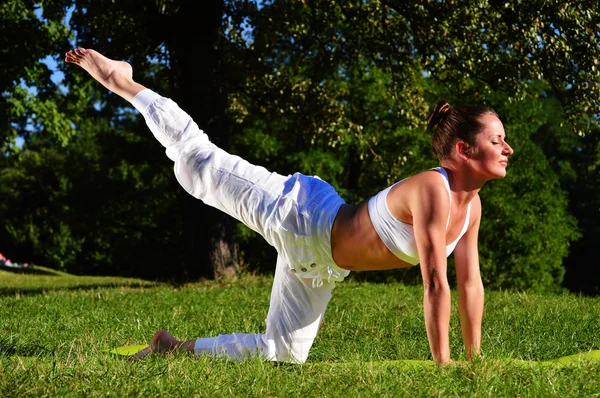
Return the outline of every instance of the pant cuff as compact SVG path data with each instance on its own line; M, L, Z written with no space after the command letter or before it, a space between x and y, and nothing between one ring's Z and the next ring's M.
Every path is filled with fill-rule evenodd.
M144 114L148 106L155 101L162 97L150 89L145 89L136 94L132 101L132 105L141 113Z

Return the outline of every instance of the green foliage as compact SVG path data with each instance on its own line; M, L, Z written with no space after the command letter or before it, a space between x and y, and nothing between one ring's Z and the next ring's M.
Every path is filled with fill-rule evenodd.
M26 130L33 131L39 131L44 130L48 135L53 137L61 146L65 146L71 138L75 135L75 131L72 127L73 123L59 107L63 105L65 101L58 101L54 98L43 99L28 92L26 88L22 86L17 86L8 100L11 107L12 116L13 116L16 124L18 119L22 125L27 125ZM30 135L29 134L20 134L24 136Z
M172 277L181 269L176 238L171 237L165 226L178 221L173 206L176 189L170 176L170 170L160 161L153 163L146 153L149 139L141 140L138 135L126 130L111 131L111 126L90 118L79 126L86 132L76 136L65 149L58 150L50 143L36 137L18 157L0 173L0 194L3 198L0 209L7 238L9 251L16 250L17 256L31 262L78 273L92 273ZM120 126L128 126L124 118Z
M596 295L600 292L600 269L594 265L597 263L596 238L600 232L600 223L598 219L600 206L600 199L598 187L600 183L600 176L598 172L600 149L600 129L588 119L584 118L582 124L586 123L591 126L589 134L573 134L570 126L558 123L556 119L560 119L562 110L555 100L547 101L545 110L549 116L550 122L542 126L532 138L543 150L550 164L560 180L561 186L568 192L569 200L569 210L578 220L578 224L581 234L581 238L572 244L569 255L565 262L566 273L565 278L565 285L570 289Z
M567 213L567 202L565 193L561 190L558 178L549 165L540 149L526 140L519 148L521 152L515 154L511 160L509 175L506 180L490 183L481 192L484 219L480 229L480 260L482 273L485 283L493 287L544 290L555 290L561 283L564 275L563 260L568 255L569 243L578 237L575 227L575 219Z
M481 265L486 285L493 287L546 290L558 290L564 274L562 263L568 252L570 243L578 237L575 220L567 211L568 203L555 172L531 137L540 127L565 123L565 119L545 111L550 84L525 80L522 73L512 76L512 69L505 74L506 83L495 84L493 76L501 73L502 61L518 64L515 54L501 54L500 48L509 44L512 27L498 31L479 26L476 18L484 13L485 7L477 5L455 9L435 27L441 29L435 38L423 31L425 23L445 12L446 4L420 6L414 5L395 13L377 1L343 6L327 0L292 6L282 2L266 5L255 15L252 41L238 43L246 60L246 77L241 84L243 89L230 91L231 114L235 124L235 151L273 170L316 174L333 183L348 202L353 203L366 199L387 185L438 164L430 148L430 138L423 128L429 105L444 97L453 104L484 104L496 109L505 122L509 140L517 151L505 181L489 183L481 192L484 212L480 236ZM391 276L408 282L419 280L418 269L393 271L370 277L362 273L358 279L388 280ZM405 41L390 38L387 29L394 29L407 36ZM450 45L460 57L442 55L440 49ZM479 28L482 42L474 45L469 39ZM495 40L504 41L488 51L481 44ZM423 77L422 70L430 71L430 77Z
M36 12L42 10L38 1L30 0L7 0L0 5L0 68L3 72L0 78L0 117L0 153L17 151L15 140L17 135L28 136L32 124L43 125L47 123L51 126L49 130L59 138L68 137L71 129L65 128L62 114L54 101L57 89L51 80L52 73L42 59L51 54L55 54L67 46L68 29L60 22L66 13L65 7L71 1L55 1L51 19L37 17ZM37 94L26 96L23 86L36 88Z
M398 13L390 18L403 18L411 22L415 48L422 60L424 69L430 72L457 92L475 98L492 91L505 90L509 95L509 101L517 101L525 99L529 84L543 79L550 84L564 107L568 119L575 124L583 114L600 116L600 86L593 83L600 80L598 64L600 57L600 17L596 1L569 2L527 1L467 1L449 2L432 0L405 5L397 0L385 0L383 4L388 4ZM475 78L483 83L483 91L472 91L467 81ZM584 132L586 127L579 126Z
M583 236L574 246L579 255L569 257L570 264L585 263L582 275L598 258L586 255L599 226L597 197L598 129L600 86L588 82L599 81L599 11L585 2L567 5L549 2L431 1L422 2L313 0L264 2L241 0L203 2L203 15L224 10L222 31L203 24L202 38L215 37L222 32L218 52L206 52L203 63L177 38L188 37L189 4L169 1L137 1L123 3L83 0L45 1L11 0L0 6L3 77L0 81L0 97L2 152L1 171L0 235L11 251L55 267L81 272L163 275L169 272L194 274L192 267L182 268L181 241L199 243L194 222L206 222L199 211L182 218L183 206L163 152L117 96L98 91L98 85L74 67L60 63L65 90L50 80L51 71L39 60L48 55L57 61L69 47L68 38L133 64L137 80L163 94L183 98L181 105L212 133L227 143L225 104L213 95L227 92L233 152L277 172L315 174L332 183L350 204L361 201L397 180L437 165L423 125L431 104L444 97L452 103L488 105L500 113L516 152L506 180L491 183L481 191L484 213L480 242L482 270L489 286L551 290L559 287L570 243L577 239L575 214ZM246 265L267 269L272 253L259 238L240 228ZM193 86L214 96L181 95ZM17 134L26 140L21 154L13 143ZM69 6L75 6L68 27L62 23ZM600 284L600 278L589 286L592 293ZM207 45L196 33L194 44ZM208 63L223 74L212 75Z

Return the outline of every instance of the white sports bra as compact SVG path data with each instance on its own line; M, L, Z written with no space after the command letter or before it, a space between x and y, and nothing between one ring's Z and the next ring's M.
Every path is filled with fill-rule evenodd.
M386 202L387 197L390 189L402 181L400 181L395 184L387 188L369 199L368 206L369 215L376 231L388 249L395 255L402 260L410 264L415 265L420 262L414 234L413 226L403 222L394 217L390 212ZM456 240L452 243L446 246L446 255L449 256L454 250L461 237L466 233L469 224L471 208L471 203L469 203L464 225L461 232ZM439 172L442 176L450 198L450 208L452 204L452 200L447 172L441 166L433 169ZM449 213L446 228L448 227L450 219L450 211Z

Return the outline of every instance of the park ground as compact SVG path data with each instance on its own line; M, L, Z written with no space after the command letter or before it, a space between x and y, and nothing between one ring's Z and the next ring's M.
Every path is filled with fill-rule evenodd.
M234 281L200 282L177 287L134 279L101 277L79 277L38 267L36 273L0 272L0 396L310 396L531 396L600 396L600 360L581 357L567 364L556 362L556 358L600 349L600 299L569 294L546 295L523 292L487 291L482 343L484 358L472 364L440 367L431 362L422 313L422 288L395 283L381 284L347 281L337 287L307 363L302 365L282 365L251 359L240 362L186 355L152 356L135 363L108 351L117 347L147 343L157 329L165 328L181 339L235 332L253 333L263 331L272 278L265 276L246 275ZM453 291L454 304L451 331L451 351L455 360L464 360L457 314L456 295Z

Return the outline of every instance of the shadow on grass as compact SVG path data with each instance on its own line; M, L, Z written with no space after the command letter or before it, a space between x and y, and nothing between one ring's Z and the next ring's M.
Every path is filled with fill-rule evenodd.
M13 296L18 295L22 296L44 294L49 292L62 291L78 291L91 290L99 288L117 288L121 287L134 288L151 288L159 286L159 283L133 283L129 284L111 283L99 283L95 284L85 284L73 286L55 287L33 287L29 288L13 287L0 287L0 297L7 296Z
M20 356L25 357L38 357L42 356L53 355L53 352L47 348L40 345L32 344L21 344L13 340L0 337L0 357Z

